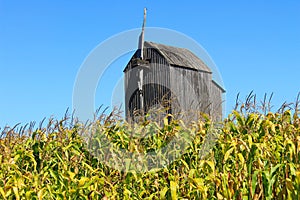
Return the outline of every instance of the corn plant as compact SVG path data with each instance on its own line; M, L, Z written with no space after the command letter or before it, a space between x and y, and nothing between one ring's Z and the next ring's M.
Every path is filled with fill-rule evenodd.
M285 104L277 112L271 112L269 104L265 98L262 106L257 106L255 96L250 93L244 104L237 103L237 107L221 123L217 124L206 115L188 126L179 120L168 121L170 116L166 116L164 123L160 124L147 120L137 124L128 124L115 113L107 115L103 112L96 116L94 121L84 124L67 115L61 120L49 119L48 124L37 127L32 123L24 127L7 128L3 130L0 139L0 199L225 199L300 199L300 121L297 102L292 109L291 104ZM181 148L180 143L172 143L173 153L160 150L174 139L183 135L189 135L193 137L182 137L188 145L184 152L176 151ZM135 157L125 160L116 148L132 153L136 152L144 156L144 160L133 163ZM161 155L161 165L155 160L150 159L148 152L154 152ZM168 162L169 157L182 152L176 160ZM109 149L102 148L109 144L113 144ZM143 172L135 170L140 168L148 169Z

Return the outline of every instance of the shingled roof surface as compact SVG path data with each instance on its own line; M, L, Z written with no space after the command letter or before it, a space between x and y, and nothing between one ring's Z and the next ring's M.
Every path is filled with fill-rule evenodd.
M211 73L211 71L209 67L207 67L205 63L194 54L190 51L188 49L175 47L146 41L144 43L144 48L153 48L157 50L167 61L170 65L172 65L179 66L196 70L203 71Z

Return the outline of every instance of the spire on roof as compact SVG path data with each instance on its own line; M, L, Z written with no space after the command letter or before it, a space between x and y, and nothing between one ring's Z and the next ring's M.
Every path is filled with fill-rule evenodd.
M143 55L144 41L144 29L146 22L146 14L147 10L148 9L144 8L144 16L142 28L142 31L139 37L139 41L138 48L140 50L139 53L140 53L138 57L142 59L143 59Z

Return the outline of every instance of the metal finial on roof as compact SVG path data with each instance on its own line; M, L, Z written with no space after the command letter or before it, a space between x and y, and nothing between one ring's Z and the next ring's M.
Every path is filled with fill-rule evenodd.
M144 16L142 28L142 31L139 37L139 41L138 48L140 51L140 55L138 56L142 59L143 59L143 55L144 41L144 28L146 24L146 16L147 8L144 8Z

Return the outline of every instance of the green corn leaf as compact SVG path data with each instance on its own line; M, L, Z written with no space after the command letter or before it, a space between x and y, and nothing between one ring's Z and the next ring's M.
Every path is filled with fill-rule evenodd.
M278 164L274 167L271 167L270 175L271 177L275 175L274 174L278 168L282 166L284 164Z
M257 181L259 171L254 171L253 175L252 176L252 183L251 184L252 192L251 196L253 197L255 192L255 190L257 186L258 182Z

